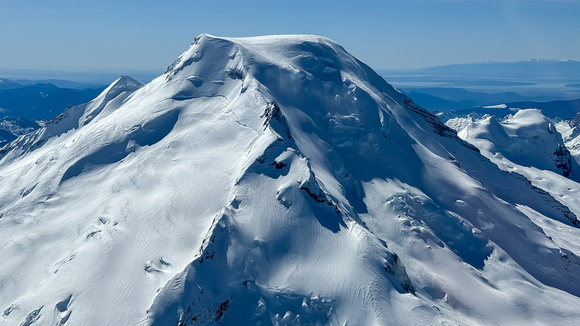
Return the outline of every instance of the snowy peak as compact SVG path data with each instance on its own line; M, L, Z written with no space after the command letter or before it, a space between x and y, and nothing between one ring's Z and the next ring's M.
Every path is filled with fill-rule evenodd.
M576 308L580 303L580 248L572 240L578 233L576 215L569 208L549 193L531 185L527 178L504 172L412 100L396 91L372 70L335 43L322 37L300 35L247 38L221 38L203 34L159 77L145 86L122 76L92 102L72 108L38 134L17 140L0 162L0 246L8 264L0 264L0 303L6 323L105 325L113 324L190 325L201 323L234 324L419 324L447 324L568 323L580 317ZM503 130L508 143L512 133L496 120L493 128ZM563 199L575 198L570 190Z
M168 68L167 73L171 76L178 74L187 76L192 83L200 85L213 81L207 79L222 80L224 72L229 78L242 80L249 74L267 87L272 93L282 87L289 93L300 91L299 86L316 80L341 84L345 82L352 82L348 77L365 77L367 70L370 74L370 69L349 54L341 47L335 43L323 37L307 35L271 36L246 38L219 38L205 34L196 38L190 49L183 54ZM372 78L383 79L373 73ZM203 74L205 78L203 82L199 79ZM277 77L275 73L283 73ZM291 84L296 81L296 85Z
M129 90L136 90L140 88L145 85L143 83L129 76L123 75L122 75L110 85L109 86L104 92L109 93L113 91L114 90L120 90L124 91Z
M369 158L385 154L371 153L378 148L378 144L368 145L375 142L374 134L389 138L391 144L399 144L404 147L413 142L428 138L434 133L447 136L460 143L454 132L429 113L416 105L407 97L398 92L371 69L332 41L319 36L301 35L273 36L245 38L219 38L203 34L196 38L192 46L169 67L166 73L167 81L185 80L172 98L181 101L207 96L221 95L229 99L239 95L228 91L239 89L243 93L250 90L260 93L269 102L276 103L294 128L317 128L317 135L324 141L345 149L345 154L365 152L365 156ZM428 142L424 144L442 157L451 156L441 146ZM396 158L398 152L414 152L411 148L394 148L391 154Z
M110 85L94 100L88 103L84 110L83 115L80 117L78 122L80 126L85 125L90 122L108 106L111 107L118 107L130 95L137 90L144 86L144 84L128 76L121 76Z
M102 102L108 102L116 98L120 95L126 93L131 93L139 89L145 85L143 83L128 76L123 75L109 85L93 102L101 101Z

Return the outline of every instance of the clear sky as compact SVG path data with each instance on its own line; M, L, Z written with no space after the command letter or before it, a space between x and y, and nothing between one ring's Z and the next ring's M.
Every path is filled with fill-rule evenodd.
M437 65L483 61L510 61L534 58L553 59L580 59L580 1L548 0L441 0L283 1L239 1L171 0L165 1L143 0L139 1L113 0L88 1L84 0L0 0L0 69L99 70L164 70L181 52L185 51L194 37L202 32L220 36L250 36L272 34L319 34L332 39L375 69L416 68Z

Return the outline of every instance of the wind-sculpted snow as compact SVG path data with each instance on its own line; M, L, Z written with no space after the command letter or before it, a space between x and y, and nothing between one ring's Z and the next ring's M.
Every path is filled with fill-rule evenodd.
M68 168L62 176L61 183L69 179L77 176L91 168L96 168L100 166L116 163L125 158L139 147L146 146L151 146L162 140L166 136L170 133L178 119L178 110L169 111L160 116L153 119L140 126L135 126L128 132L127 136L122 142L110 144L100 148L88 155L81 158Z
M276 36L236 39L201 35L161 76L144 86L124 76L94 101L68 110L66 114L37 132L20 138L5 147L0 162L0 247L0 304L3 324L128 325L264 324L269 325L345 325L574 324L580 316L576 308L580 302L580 246L576 244L580 231L574 224L580 205L571 199L562 199L524 177L502 171L438 119L402 95L369 68L331 40L315 36ZM569 179L569 198L578 187Z

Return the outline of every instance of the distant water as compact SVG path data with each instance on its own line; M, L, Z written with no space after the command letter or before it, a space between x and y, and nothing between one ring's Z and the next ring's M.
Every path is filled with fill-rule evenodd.
M489 94L512 92L523 96L531 100L542 101L548 101L580 98L580 62L570 60L566 61L550 60L528 60L519 62L494 62L451 65L410 70L386 70L380 71L382 76L390 83L399 89L410 90L422 88L458 88L473 92L481 92Z
M573 99L580 98L580 79L551 79L547 78L537 79L480 79L468 77L464 78L453 77L451 78L428 76L418 76L384 75L383 77L390 83L397 88L404 89L411 89L431 87L442 88L459 88L474 92L497 93L512 92L538 100L542 100L547 101L565 99Z

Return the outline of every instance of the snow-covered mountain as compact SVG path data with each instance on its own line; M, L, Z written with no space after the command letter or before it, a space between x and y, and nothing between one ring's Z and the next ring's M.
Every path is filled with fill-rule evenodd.
M202 34L160 77L145 85L123 76L93 101L70 109L37 132L19 138L3 148L0 161L0 287L1 325L66 325L323 324L342 325L575 324L580 316L580 253L577 202L561 200L518 174L502 171L475 148L331 40L315 36L274 36L250 38L221 38ZM577 198L577 186L569 187L563 195Z
M517 165L552 171L575 180L580 180L580 167L572 157L553 121L542 114L540 110L534 109L518 110L515 114L502 119L492 115L486 115L479 119L475 119L471 116L464 118L455 118L447 121L446 125L458 131L460 137L482 150L486 156L499 165L502 170L511 171L518 171L512 167L514 163Z
M493 115L485 115L481 117L475 114L463 118L459 117L447 121L446 125L458 131L458 136L477 147L484 156L488 158L502 170L519 175L525 178L536 188L547 193L568 208L576 215L580 213L580 197L576 194L579 188L580 168L569 148L570 143L565 143L560 132L564 131L562 126L563 122L555 123L544 115L537 109L518 110L515 114L500 118ZM578 221L572 221L574 225L578 225Z
M555 126L558 131L562 136L564 143L577 163L580 164L580 113L574 119L568 120L563 120L556 122Z

